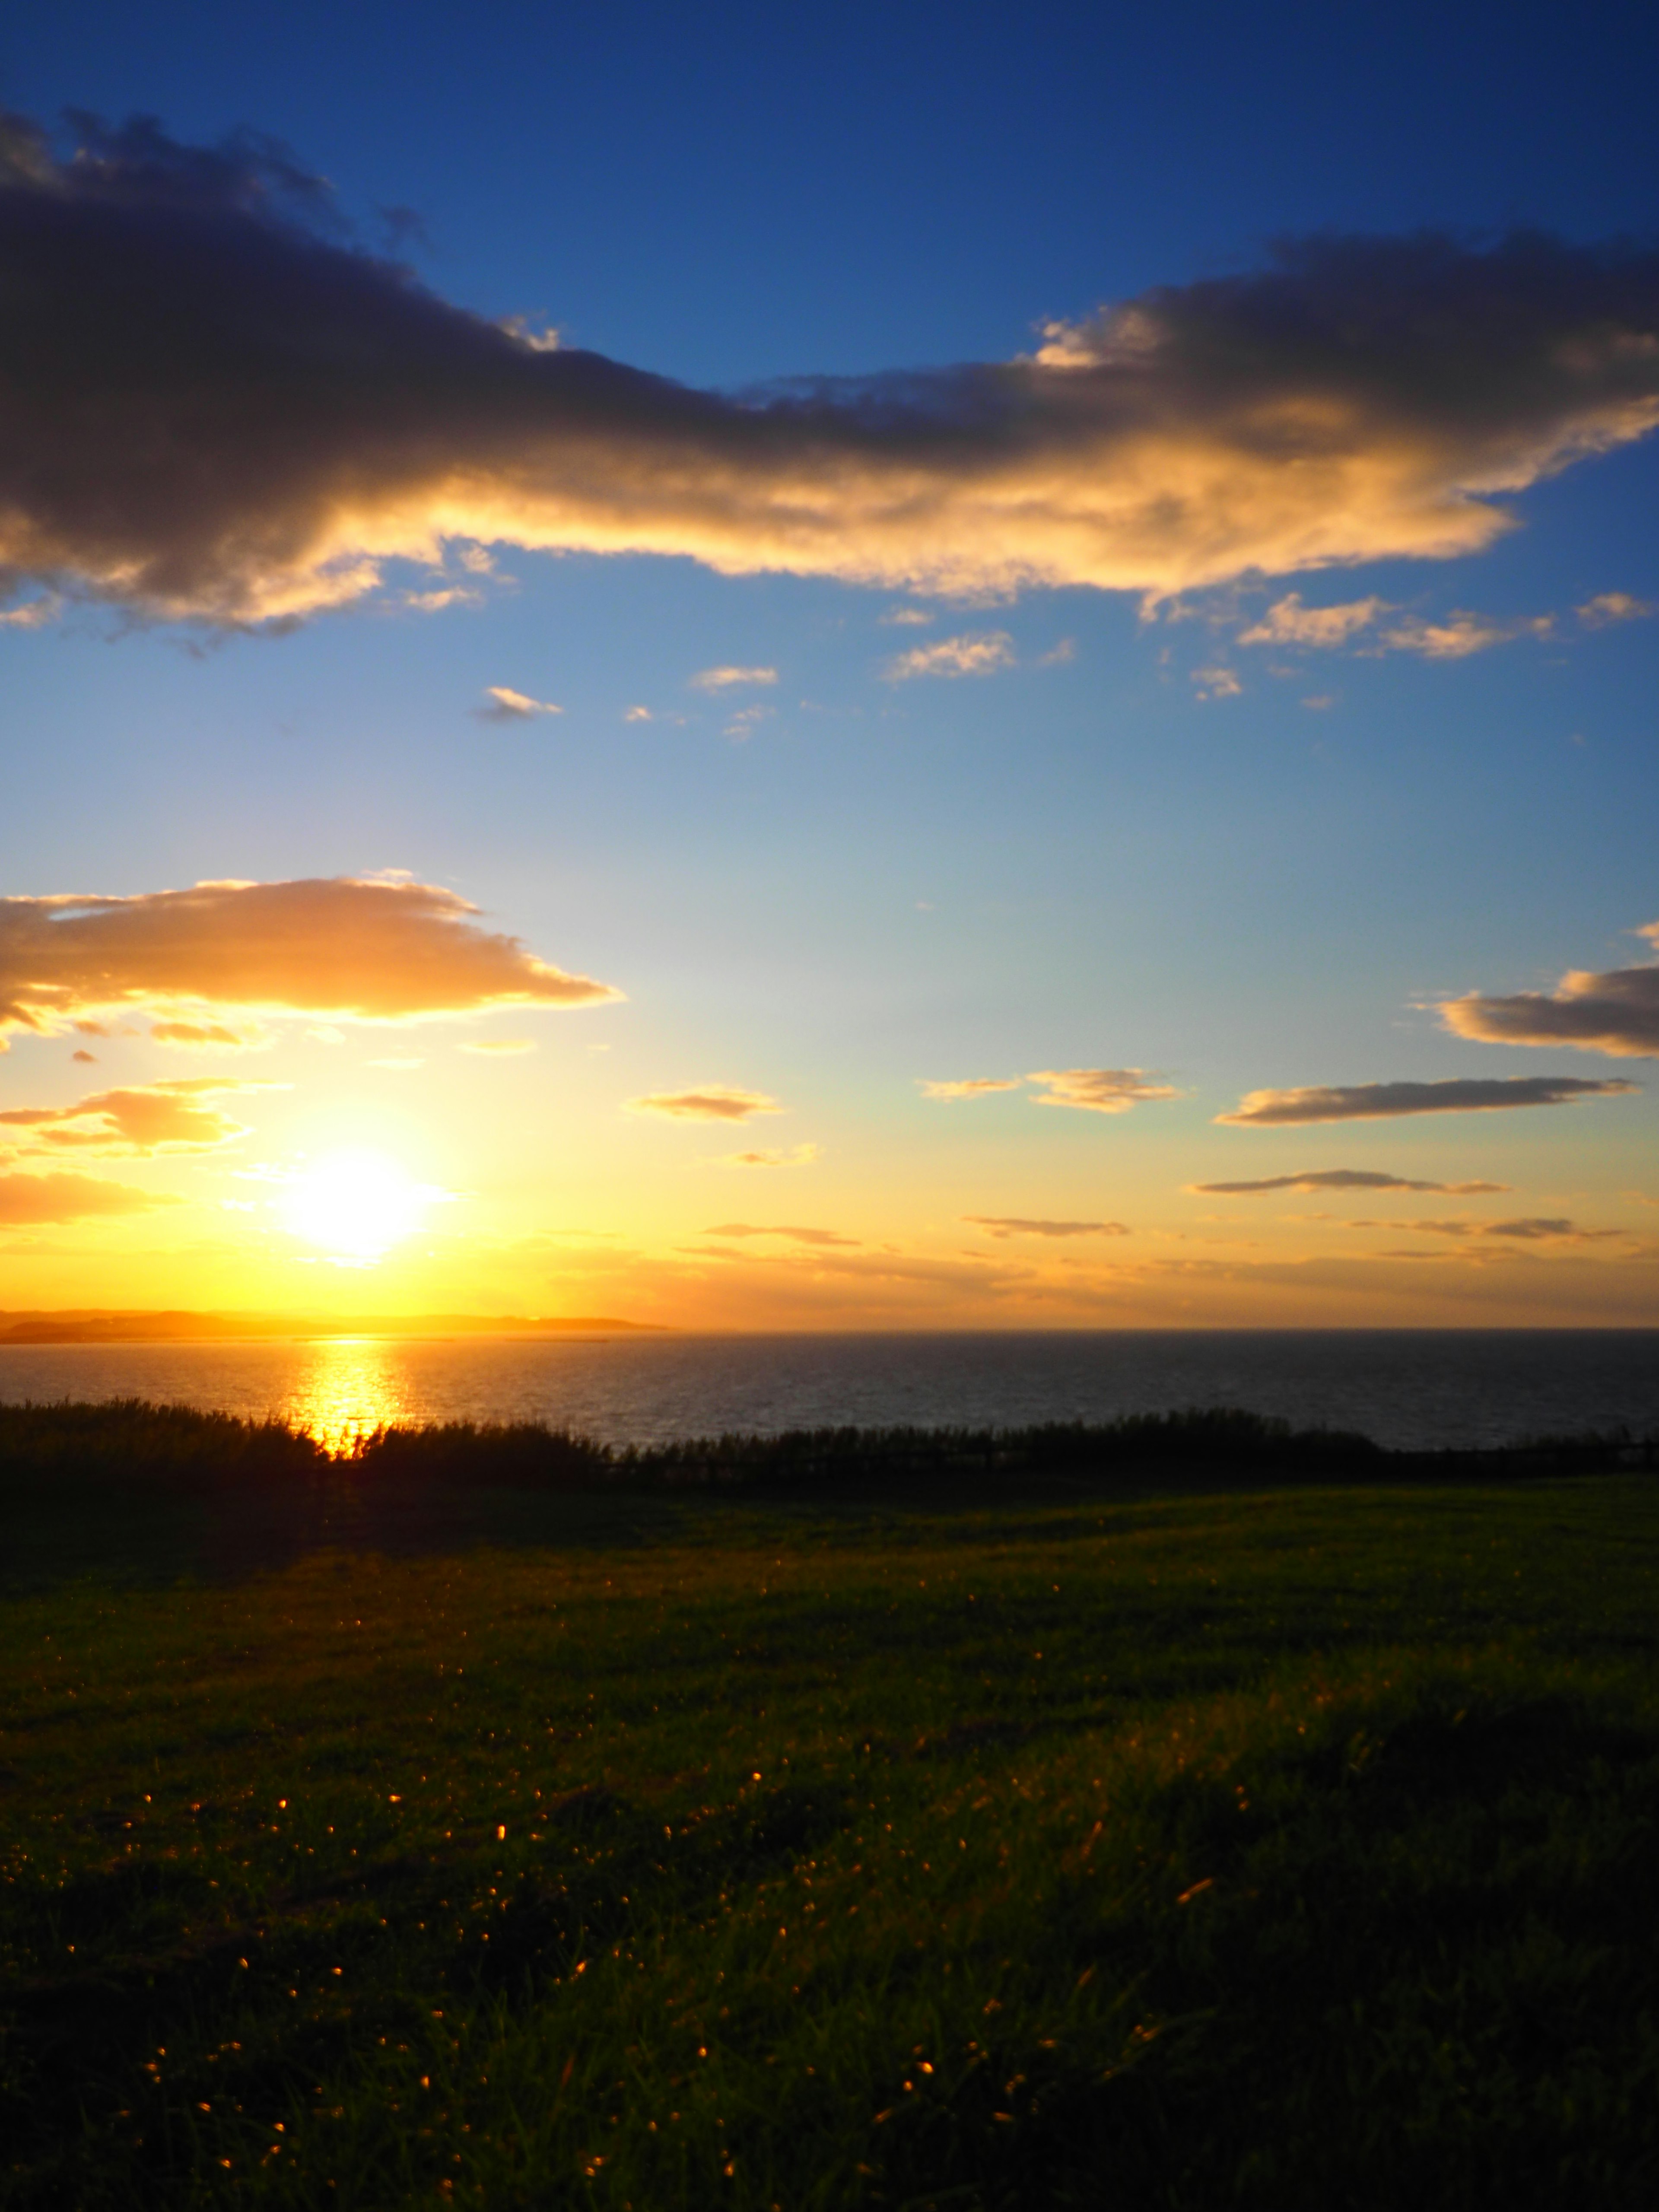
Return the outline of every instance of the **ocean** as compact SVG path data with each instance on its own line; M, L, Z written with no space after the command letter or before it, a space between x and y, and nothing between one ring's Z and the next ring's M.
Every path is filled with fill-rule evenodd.
M842 1425L1015 1425L1207 1406L1238 1406L1296 1423L1358 1431L1390 1447L1417 1449L1496 1445L1532 1435L1624 1427L1659 1433L1659 1331L1425 1331L1422 1330L600 1336L555 1340L301 1340L259 1342L0 1347L0 1401L141 1396L255 1417L274 1414L310 1429L332 1446L379 1424L446 1419L541 1419L615 1443L651 1443L680 1436Z

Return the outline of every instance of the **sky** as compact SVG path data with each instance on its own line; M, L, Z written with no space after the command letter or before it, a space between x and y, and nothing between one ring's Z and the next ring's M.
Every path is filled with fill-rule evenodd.
M1025 7L494 6L465 35L437 11L85 5L10 17L0 40L0 1310L154 1306L331 1314L605 1315L693 1329L1659 1325L1659 19L1614 4L1532 34L1511 9Z

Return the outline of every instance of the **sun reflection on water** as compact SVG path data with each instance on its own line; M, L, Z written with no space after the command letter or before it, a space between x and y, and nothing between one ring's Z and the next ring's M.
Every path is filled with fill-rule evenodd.
M373 1337L319 1340L297 1349L309 1357L281 1410L283 1419L313 1434L330 1450L347 1449L358 1437L379 1427L419 1419L412 1399L406 1364L397 1343Z

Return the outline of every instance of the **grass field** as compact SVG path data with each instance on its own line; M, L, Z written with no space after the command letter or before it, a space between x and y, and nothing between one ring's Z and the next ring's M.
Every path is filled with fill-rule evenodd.
M837 2207L1310 2208L1650 2207L1659 2195L1659 1487L1639 1473L1497 1484L1275 1483L1271 1452L1224 1485L1178 1464L970 1488L801 1486L784 1496L480 1487L374 1517L345 1472L322 1470L301 1535L255 1442L258 1480L143 1489L15 1474L3 1494L0 2203L21 2207L518 2205L829 2212Z

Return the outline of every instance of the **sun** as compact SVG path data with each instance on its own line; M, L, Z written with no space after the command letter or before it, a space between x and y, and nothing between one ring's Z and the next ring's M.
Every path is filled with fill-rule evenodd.
M295 1236L346 1263L370 1264L422 1226L428 1206L447 1194L413 1181L396 1162L373 1150L361 1149L329 1153L294 1175L280 1206L287 1227Z

